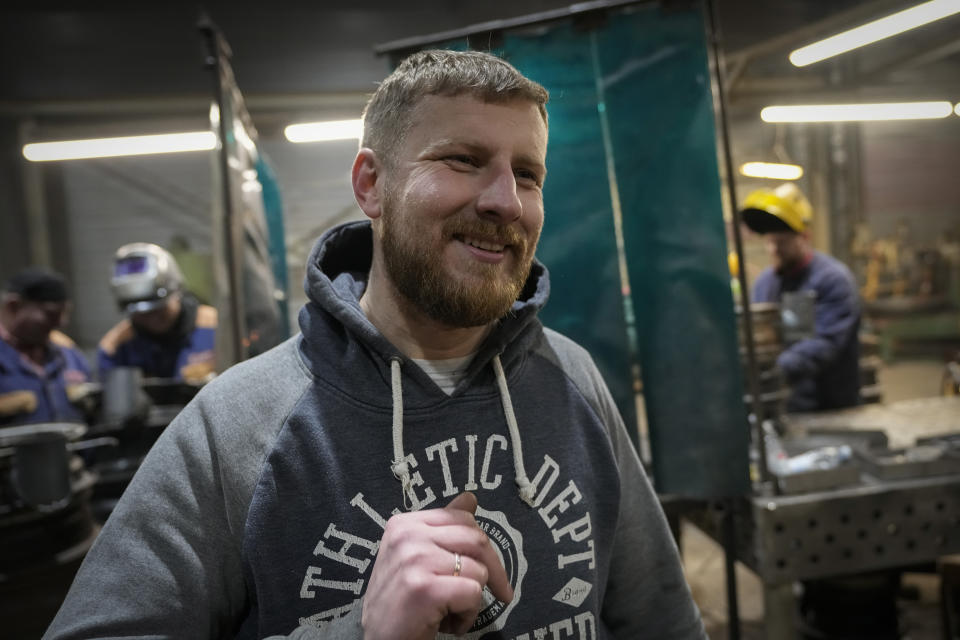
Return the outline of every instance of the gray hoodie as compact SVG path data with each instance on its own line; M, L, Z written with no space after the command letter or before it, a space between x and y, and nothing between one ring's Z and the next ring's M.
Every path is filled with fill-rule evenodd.
M467 638L509 639L704 638L703 627L683 576L675 544L608 391L587 352L569 340L543 327L536 316L550 292L546 269L536 262L523 294L487 338L452 395L445 394L424 371L387 341L366 318L358 305L373 253L369 223L350 223L330 230L319 240L309 260L305 287L311 301L300 311L301 334L265 354L235 366L207 385L171 424L153 447L86 558L65 602L45 637L260 638L273 635L330 639L361 639L360 612L386 519L404 510L442 507L463 490L475 493L479 502L476 517L502 559L516 596L508 605L489 596Z

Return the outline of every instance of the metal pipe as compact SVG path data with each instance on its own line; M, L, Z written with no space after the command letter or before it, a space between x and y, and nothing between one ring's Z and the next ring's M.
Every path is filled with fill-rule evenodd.
M224 246L227 265L227 277L229 289L229 306L228 315L231 326L230 362L217 363L222 370L244 359L243 337L245 330L240 297L242 293L238 271L237 248L234 243L234 213L231 191L229 156L226 143L229 139L228 120L233 121L233 112L224 108L225 104L223 81L224 44L216 27L208 17L204 16L198 25L208 49L206 64L214 73L214 93L219 113L218 124L220 141L219 158L223 204L223 222L220 232L224 234Z
M725 560L725 569L726 587L728 602L728 627L730 640L740 640L740 624L735 570L736 564L736 533L734 517L734 498L725 498L724 503L723 526L723 544Z
M26 212L28 253L30 263L38 266L53 267L49 219L43 168L36 163L26 161L21 155L19 159L22 173L21 183ZM18 132L20 149L30 140L36 127L35 122L31 119L20 121Z
M724 65L722 55L720 27L716 11L716 0L707 0L708 34L713 55L712 69L715 75L718 121L721 128L721 144L726 172L730 209L734 217L732 227L735 249L739 265L738 278L740 285L741 307L743 311L744 333L747 350L747 380L754 418L752 428L754 443L758 452L758 470L760 482L766 483L770 477L766 456L766 449L762 429L763 414L760 394L753 325L750 309L749 294L740 225L736 217L738 206L735 184L735 169L730 148L729 133L724 86Z
M444 42L465 38L478 33L502 31L532 25L539 25L545 22L560 20L594 11L603 11L629 5L652 4L657 0L592 0L573 4L567 7L549 10L515 18L494 20L467 26L463 28L445 31L427 35L395 40L374 46L374 52L378 55L417 50Z

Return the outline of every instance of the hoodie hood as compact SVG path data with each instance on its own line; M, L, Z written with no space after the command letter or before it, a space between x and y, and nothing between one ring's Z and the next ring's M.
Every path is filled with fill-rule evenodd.
M321 340L326 348L332 339L340 343L345 360L337 363L335 379L355 379L355 375L369 376L373 366L384 384L390 384L390 361L397 358L403 365L404 373L414 384L405 383L405 391L419 388L420 394L405 393L404 400L418 405L422 401L443 399L446 395L415 365L379 332L363 313L359 301L365 289L373 253L373 232L369 221L347 223L331 228L319 238L308 258L304 286L309 301L300 311L299 322L303 337L301 349L313 374L323 378L328 363L318 361L319 351L310 346ZM522 357L525 349L542 328L536 314L546 302L549 294L548 271L539 261L534 260L526 285L507 316L499 320L478 351L455 395L476 381L478 372L489 369L490 359L499 354L506 371ZM388 392L383 395L384 403L389 404L390 396ZM357 367L361 358L366 360L366 366Z
M359 402L380 408L382 398L390 405L392 417L391 429L393 453L389 469L400 482L405 508L417 508L413 490L412 458L404 452L404 410L412 407L415 411L451 400L421 368L404 356L368 321L359 304L372 260L373 235L370 222L346 223L334 228L320 238L308 261L305 288L310 301L304 306L299 318L303 337L300 348L313 375ZM533 506L534 488L526 473L523 459L521 437L510 396L507 370L520 370L528 348L543 331L536 314L546 301L549 286L545 267L535 262L525 287L507 315L500 319L480 348L452 396L484 398L499 395L513 450L515 480L519 495L529 506ZM330 348L334 346L341 357L329 359Z

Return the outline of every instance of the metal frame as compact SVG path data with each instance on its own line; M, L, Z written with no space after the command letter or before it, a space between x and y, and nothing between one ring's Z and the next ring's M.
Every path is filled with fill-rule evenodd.
M232 70L229 63L231 50L217 27L207 16L202 16L198 24L207 50L205 64L213 73L213 96L219 112L217 161L221 182L223 217L219 221L224 240L224 251L227 265L227 283L229 291L227 317L231 330L228 335L229 343L223 351L229 362L218 363L221 370L244 359L244 347L241 339L245 333L245 319L242 312L244 291L241 284L239 252L243 249L236 244L235 221L236 213L233 206L231 176L229 164L229 154L226 142L233 136L228 127L233 125L234 113L225 109L226 99L225 95L230 89ZM241 101L239 102L240 113L235 115L249 120Z
M487 21L462 28L425 35L395 40L375 46L374 51L377 55L392 54L399 54L443 42L475 36L480 33L495 32L522 27L541 24L550 21L555 21L596 11L601 11L633 5L658 3L663 0L595 0L579 3L566 7L527 15L515 18Z
M763 582L766 636L770 640L789 640L796 637L794 582L927 564L942 556L960 552L960 474L894 481L876 481L853 487L795 495L744 498L734 504L732 516L737 525L737 557L759 576ZM716 539L722 539L729 503L717 503L683 515Z

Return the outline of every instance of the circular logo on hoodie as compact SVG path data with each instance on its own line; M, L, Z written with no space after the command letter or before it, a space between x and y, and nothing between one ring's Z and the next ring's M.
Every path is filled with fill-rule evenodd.
M511 610L521 598L521 585L527 570L527 562L523 552L523 542L521 533L511 526L502 512L486 510L478 506L474 515L479 526L487 535L506 571L507 576L515 594L511 603L504 603L496 599L488 589L484 587L483 598L484 604L469 632L459 638L474 640L485 634L497 631L503 628ZM439 634L439 638L453 638L454 636L446 634Z

